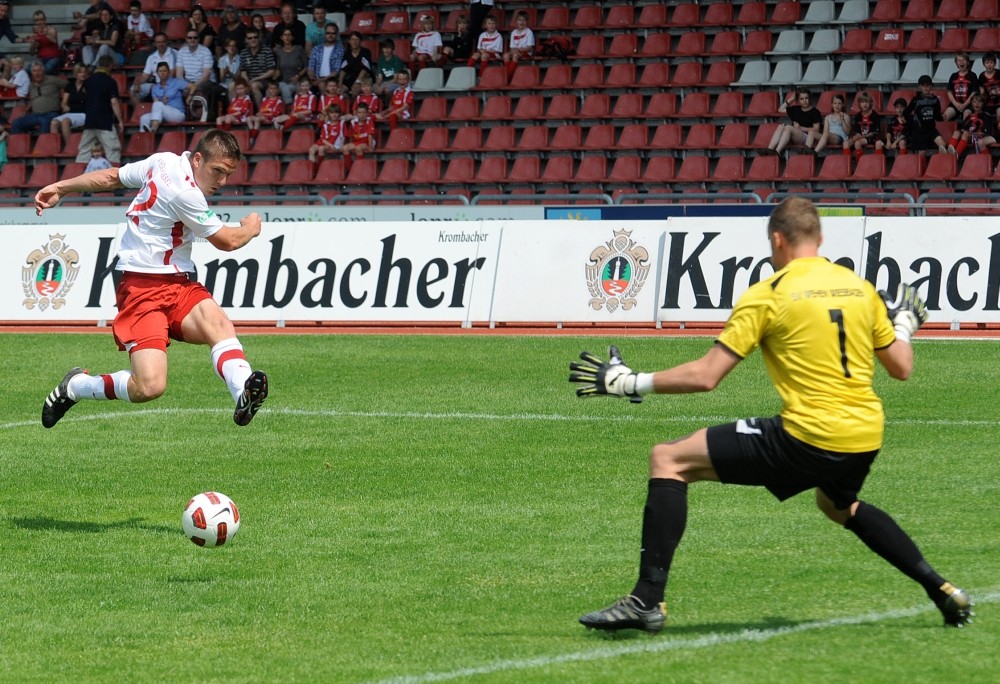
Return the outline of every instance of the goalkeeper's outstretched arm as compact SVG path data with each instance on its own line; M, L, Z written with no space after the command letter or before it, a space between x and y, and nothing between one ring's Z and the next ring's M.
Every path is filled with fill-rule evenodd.
M717 343L701 358L653 374L653 393L662 394L681 394L712 391L722 380L742 359L724 346Z

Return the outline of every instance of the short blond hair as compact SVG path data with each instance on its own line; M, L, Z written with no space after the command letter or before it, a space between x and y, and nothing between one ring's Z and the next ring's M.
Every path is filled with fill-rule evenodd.
M812 243L819 244L821 237L821 228L819 216L815 206L812 201L801 197L789 197L781 202L771 214L768 224L768 233L778 233L783 236L788 243L793 246L805 243Z

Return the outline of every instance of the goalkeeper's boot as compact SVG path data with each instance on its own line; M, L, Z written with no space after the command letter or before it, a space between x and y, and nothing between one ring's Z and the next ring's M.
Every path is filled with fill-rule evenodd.
M947 581L941 588L942 595L934 601L943 615L945 625L959 627L972 622L972 618L975 614L972 610L974 603L971 598L966 592Z
M260 370L252 372L245 383L243 392L240 396L234 413L234 420L237 425L245 426L251 421L264 402L268 394L268 383L266 374Z
M629 595L620 599L610 606L604 609L585 614L579 618L579 622L589 629L596 629L606 631L616 631L622 629L639 629L654 634L662 630L666 620L666 603L660 602L648 610L635 596Z
M77 401L70 399L68 393L68 384L72 378L85 372L81 367L75 367L68 372L59 384L47 397L42 408L42 423L45 428L53 427Z

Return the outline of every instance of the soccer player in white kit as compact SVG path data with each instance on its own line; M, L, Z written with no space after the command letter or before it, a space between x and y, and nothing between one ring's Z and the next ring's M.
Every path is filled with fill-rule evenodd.
M236 401L234 422L247 426L269 394L266 373L250 368L230 319L203 285L193 280L192 242L201 237L222 251L238 250L260 234L261 220L257 213L248 214L238 225L227 225L207 206L206 197L225 185L243 156L237 140L227 132L216 129L203 134L193 152L155 154L143 161L85 174L43 187L33 200L38 216L70 193L111 191L126 187L140 190L126 212L126 229L119 248L116 269L123 273L115 294L118 311L112 329L119 348L130 353L130 370L94 375L73 367L46 399L42 409L42 426L51 429L74 404L83 399L112 400L140 403L157 399L166 389L168 363L166 351L170 339L211 346L212 365Z

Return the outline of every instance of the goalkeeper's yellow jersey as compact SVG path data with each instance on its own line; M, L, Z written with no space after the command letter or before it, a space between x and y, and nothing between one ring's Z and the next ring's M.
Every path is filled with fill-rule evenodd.
M782 418L787 432L810 445L837 452L854 453L876 450L882 446L884 423L882 404L872 387L875 365L874 350L888 347L896 338L884 304L872 285L850 270L820 257L796 258L768 279L751 286L739 300L717 341L742 358L760 346L769 375L783 401Z

